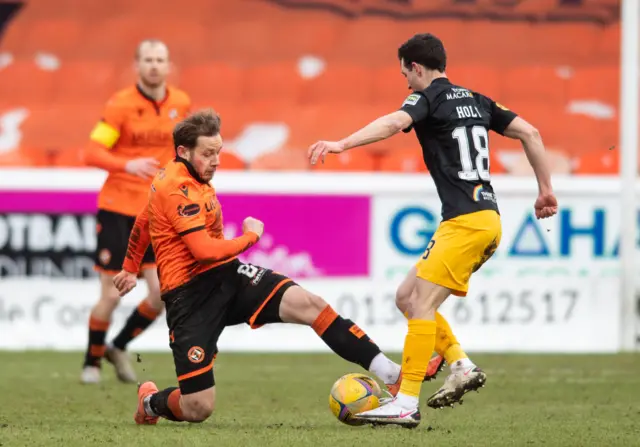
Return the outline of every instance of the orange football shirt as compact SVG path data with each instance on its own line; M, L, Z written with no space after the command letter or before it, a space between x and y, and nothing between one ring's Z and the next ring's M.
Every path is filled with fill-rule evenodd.
M156 158L161 168L175 156L172 139L172 133L175 125L189 114L190 99L186 93L173 87L168 87L164 101L158 102L149 97L136 85L118 92L107 102L102 118L91 133L91 141L105 148L121 161L115 166L104 166L109 170L109 174L98 196L98 208L134 217L146 202L150 181L130 174L123 169L128 159L144 157ZM87 154L87 160L99 158L97 152L100 148L90 148Z
M126 271L136 274L150 241L155 252L162 294L170 291L188 282L196 276L206 271L235 259L241 253L258 241L258 236L251 232L230 240L224 240L222 211L214 189L209 183L200 183L192 174L187 164L181 161L172 161L157 174L151 186L147 205L138 216L129 240L129 245L123 266Z

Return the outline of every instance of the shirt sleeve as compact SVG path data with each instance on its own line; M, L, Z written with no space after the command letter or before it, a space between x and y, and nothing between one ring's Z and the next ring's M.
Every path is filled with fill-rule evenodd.
M108 149L113 148L117 142L120 136L122 127L124 120L125 111L123 106L120 101L114 98L107 103L103 111L102 117L93 129L90 135L90 139Z
M490 129L503 136L505 130L509 125L517 116L517 114L498 103L490 99L489 100L490 104L491 116Z
M138 274L144 256L151 241L149 230L149 223L147 207L146 204L143 209L137 216L129 238L128 246L123 265L123 269L128 272Z
M184 183L179 185L175 191L168 193L164 206L166 216L170 221L177 233L182 237L188 234L199 231L204 230L206 222L205 217L205 212L202 208L203 201L201 195L197 192L187 183Z
M202 208L203 198L197 193L191 190L190 185L185 183L179 186L177 191L170 193L165 207L165 211L170 219L174 228L197 260L203 263L219 262L236 256L255 244L259 239L256 233L248 233L230 240L212 238L205 230L205 212Z
M412 119L413 124L402 131L406 133L412 129L414 124L427 118L430 110L428 98L421 93L415 92L407 96L400 109L401 110L409 114Z
M229 240L211 238L206 232L194 232L186 235L182 238L192 254L200 263L212 263L224 261L239 255L255 244L260 239L256 233L250 232Z

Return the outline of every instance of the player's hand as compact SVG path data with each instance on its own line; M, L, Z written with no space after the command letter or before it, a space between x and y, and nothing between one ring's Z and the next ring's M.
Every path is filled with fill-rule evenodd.
M146 179L153 177L158 171L159 163L156 159L152 158L136 158L128 161L125 166L125 169L127 173Z
M252 217L247 217L243 222L243 233L252 232L257 234L259 238L262 236L264 229L264 223L259 220Z
M122 297L132 290L137 284L137 278L135 274L123 270L114 277L113 282L119 293L119 296Z
M549 193L540 193L534 205L536 218L541 219L548 218L556 214L557 214L558 206L557 200L554 194L551 192Z
M340 153L344 151L344 149L338 142L326 141L319 141L309 147L308 152L308 156L312 165L315 165L320 157L323 163L324 163L325 158L328 153Z

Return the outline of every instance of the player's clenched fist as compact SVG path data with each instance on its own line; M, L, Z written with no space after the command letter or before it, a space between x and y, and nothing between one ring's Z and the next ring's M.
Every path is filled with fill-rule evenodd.
M535 213L537 219L542 219L551 217L557 213L558 207L557 199L553 193L540 193L534 205Z
M262 236L264 229L264 223L261 221L252 217L247 217L243 222L243 233L251 232L255 233L260 237Z
M119 296L122 297L136 287L137 281L136 275L123 270L114 277L113 282L119 293Z

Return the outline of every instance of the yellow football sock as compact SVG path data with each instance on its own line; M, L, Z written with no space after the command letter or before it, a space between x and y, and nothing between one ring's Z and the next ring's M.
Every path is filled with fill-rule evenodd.
M409 320L408 325L408 333L405 339L402 362L403 379L401 384L400 393L410 396L419 397L422 383L435 345L436 331L436 322L433 320Z
M438 312L436 314L436 323L437 327L436 336L435 350L439 355L443 356L448 364L451 365L455 362L464 358L467 358L467 354L462 349L460 345L452 331L450 326L446 319Z
M462 349L457 339L453 333L447 320L438 312L436 312L436 333L435 352L444 357L448 364L450 365L457 361L469 357ZM404 316L408 319L408 312L404 312Z

